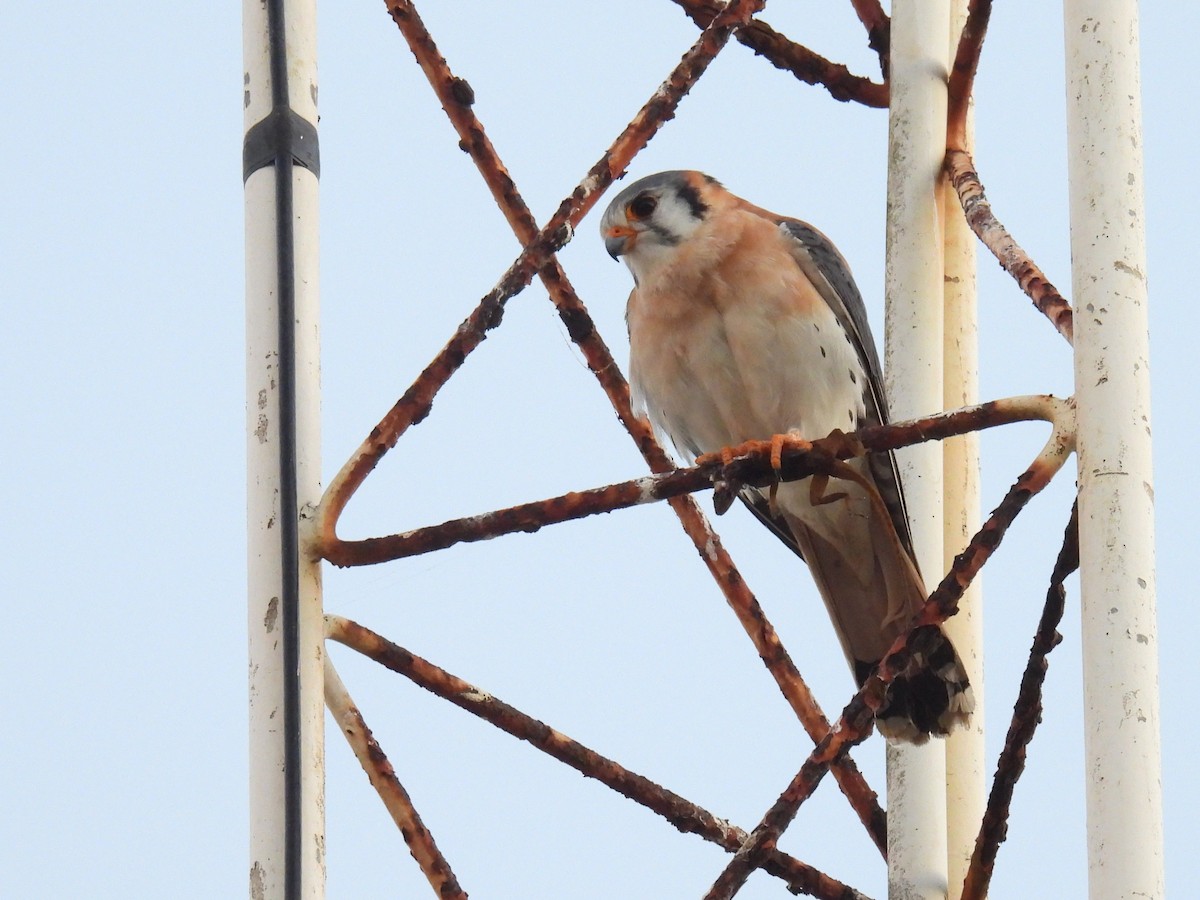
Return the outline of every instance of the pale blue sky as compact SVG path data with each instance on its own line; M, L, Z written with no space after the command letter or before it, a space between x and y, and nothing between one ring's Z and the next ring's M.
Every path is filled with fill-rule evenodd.
M0 196L2 434L9 495L4 519L7 717L0 734L0 893L7 898L239 897L246 891L247 839L240 9L188 16L180 6L116 1L102 6L15 5L0 36L3 192ZM666 506L629 511L366 570L327 573L327 604L738 824L751 827L799 766L810 746ZM515 257L518 248L380 2L322 5L320 29L324 467L330 475ZM402 680L333 648L339 669L466 889L476 897L695 897L704 893L725 854ZM350 505L342 532L364 537L639 475L645 469L537 285L511 302L506 319ZM1142 26L1168 881L1178 896L1200 878L1194 844L1192 641L1198 624L1193 573L1196 306L1189 276L1196 246L1191 39L1200 25L1194 6L1145 3ZM602 3L434 4L419 7L452 66L475 87L478 113L536 216L545 219L693 41L695 27L667 0ZM630 171L701 167L749 200L817 223L848 256L881 337L885 114L840 104L732 45ZM998 214L1069 296L1061 17L1055 3L997 4L979 82L977 164ZM996 866L995 897L1085 897L1078 595L1072 579L1062 646L1052 654L1045 713ZM1026 512L986 572L989 769L1000 744L1070 503L1070 471ZM429 890L336 729L328 733L329 897L426 896ZM840 709L852 685L806 572L740 509L716 524L827 711ZM981 254L982 397L1072 390L1068 348L991 261ZM874 896L883 896L883 866L831 783L823 784L780 845ZM621 362L628 273L605 256L590 215L561 259ZM849 4L774 3L763 17L792 37L866 75L878 72ZM984 438L985 512L1038 449L1043 431L1026 425ZM873 737L854 756L881 791L882 742ZM756 874L741 897L786 897L780 883Z

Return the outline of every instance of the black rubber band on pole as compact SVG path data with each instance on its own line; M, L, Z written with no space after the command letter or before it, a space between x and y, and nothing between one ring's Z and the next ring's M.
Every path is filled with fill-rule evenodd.
M280 156L289 156L295 164L311 171L319 178L320 164L317 128L289 107L276 107L264 118L246 132L243 145L243 181L247 180L257 170L274 165Z

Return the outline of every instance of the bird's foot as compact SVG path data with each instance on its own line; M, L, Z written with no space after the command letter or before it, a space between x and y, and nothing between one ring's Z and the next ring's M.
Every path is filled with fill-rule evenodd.
M835 502L848 496L847 492L841 491L833 493L826 493L829 484L830 476L824 473L813 474L809 484L810 502L814 507Z
M723 447L719 453L723 474L714 481L714 491L713 496L714 510L717 515L722 515L728 511L741 488L741 483L724 475L736 455L731 447ZM705 454L697 459L697 463L701 464L712 458L715 454Z
M734 446L723 447L719 451L698 456L694 462L699 466L711 466L719 463L722 470L728 470L736 459L748 456L767 456L775 478L768 491L768 502L771 514L777 514L775 501L779 483L782 479L784 452L812 452L813 444L794 431L784 434L775 434L768 440L750 440ZM723 514L729 507L741 487L740 483L723 472L714 481L714 506L718 514ZM844 495L829 495L825 502L832 502Z

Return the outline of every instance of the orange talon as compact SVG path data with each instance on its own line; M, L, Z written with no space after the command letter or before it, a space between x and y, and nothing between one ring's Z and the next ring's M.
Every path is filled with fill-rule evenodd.
M738 447L722 447L719 451L715 452L701 454L695 458L694 463L699 466L704 466L712 464L719 459L722 467L728 467L736 457L743 454L737 452L742 448Z
M830 478L829 474L819 473L812 476L810 483L810 503L814 506L829 504L848 497L847 492L839 492L832 494L825 494Z
M772 516L779 516L776 501L777 494L780 482L780 476L782 468L782 454L785 436L781 434L775 434L770 441L770 464L777 477L770 484L768 495L768 508Z
M782 458L783 446L787 436L780 434L775 434L771 440L771 466L777 475L781 472L782 466Z

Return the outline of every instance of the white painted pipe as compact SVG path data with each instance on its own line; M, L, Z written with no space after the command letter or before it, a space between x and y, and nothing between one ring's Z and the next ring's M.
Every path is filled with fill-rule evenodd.
M950 20L949 0L897 0L892 5L887 220L885 371L892 416L901 420L940 411L943 403L943 230L938 187L945 148ZM889 896L894 899L943 898L947 895L946 767L944 743L935 739L921 747L889 745L887 757ZM937 577L943 566L943 468L941 444L931 442L897 451L919 566L927 579Z
M1089 889L1091 900L1164 897L1162 818L1148 334L1137 4L1134 0L1068 0L1064 3L1073 291L1075 306L1075 378L1078 409L1078 446Z
M946 767L948 873L949 898L959 898L986 805L987 766L984 724L983 605L982 574L975 579L960 600L960 611L944 625L958 652L972 685L976 708L969 723L953 732L945 741ZM966 221L954 190L943 190L945 259L943 408L957 409L978 402L978 325L976 279L976 239ZM944 546L941 572L948 571L956 554L962 550L981 526L979 433L972 432L943 442L944 500ZM967 12L967 0L953 0L949 52L953 60ZM970 150L973 140L973 115L968 111L966 149Z
M319 399L317 213L317 179L313 171L289 163L283 170L291 182L289 234L281 239L278 224L277 168L271 163L250 173L245 185L249 687L250 791L250 896L256 900L317 900L324 896L323 632L319 565L304 552L303 514L319 500ZM243 11L245 83L244 110L246 132L278 110L269 46L268 12L283 8L289 104L305 121L316 123L315 0L244 0ZM281 275L280 249L291 242L295 277ZM295 314L280 321L280 303L286 301L290 282ZM293 634L293 657L288 657L286 633ZM294 346L294 363L287 360L287 342Z

